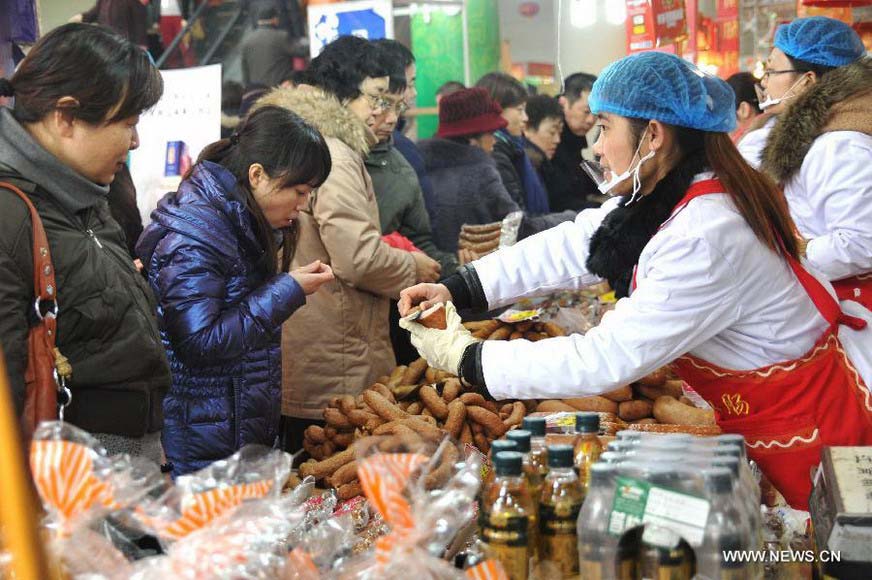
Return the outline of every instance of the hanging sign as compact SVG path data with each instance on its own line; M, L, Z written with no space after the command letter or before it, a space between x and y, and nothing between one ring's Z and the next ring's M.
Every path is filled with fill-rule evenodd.
M393 17L391 0L363 0L361 1L341 2L319 5L309 5L308 10L308 22L311 58L316 57L325 46L341 36L352 35L368 39L393 38Z
M682 40L687 37L687 16L684 0L627 0L627 18L626 22L627 48L627 54L660 48Z

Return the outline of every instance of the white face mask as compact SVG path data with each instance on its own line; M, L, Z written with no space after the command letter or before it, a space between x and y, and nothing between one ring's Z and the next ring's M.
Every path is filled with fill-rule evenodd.
M795 97L795 95L790 93L804 77L799 77L780 98L772 98L768 96L765 100L759 103L759 108L765 111L766 109L779 104L784 101Z
M599 163L592 161L583 161L581 166L585 171L593 180L602 194L608 194L618 185L627 179L631 176L633 177L633 191L629 201L625 205L629 205L637 201L637 196L641 188L640 172L642 164L646 161L654 157L656 151L652 150L647 154L639 159L638 163L633 168L632 161L639 153L642 143L647 132L647 127L631 160L631 166L621 174L614 176L608 180L605 179L605 171Z

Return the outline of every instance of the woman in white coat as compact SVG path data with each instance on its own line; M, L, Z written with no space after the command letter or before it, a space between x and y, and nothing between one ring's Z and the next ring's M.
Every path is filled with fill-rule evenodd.
M589 98L602 130L594 151L602 157L613 198L601 208L583 211L574 222L567 222L466 266L440 284L417 285L401 293L401 315L417 304L447 303L448 329L440 332L403 320L414 344L433 367L452 372L496 399L567 398L603 393L636 380L674 360L681 376L715 407L722 430L745 435L750 454L792 505L805 509L810 489L809 469L818 462L822 445L872 444L872 403L867 385L872 378L872 335L866 326L872 314L850 302L852 316L842 312L827 281L820 282L800 266L792 222L774 183L745 163L726 134L736 125L732 92L726 84L672 55L642 52L611 64L598 79ZM587 286L606 278L622 299L598 327L585 334L539 341L477 341L462 326L454 308L494 309L525 297Z
M854 300L872 309L872 64L857 33L845 23L825 17L812 17L796 20L778 29L762 82L768 98L761 105L776 102L772 109L778 117L766 139L762 169L783 186L791 214L805 245L804 253L810 265L832 282L840 299Z

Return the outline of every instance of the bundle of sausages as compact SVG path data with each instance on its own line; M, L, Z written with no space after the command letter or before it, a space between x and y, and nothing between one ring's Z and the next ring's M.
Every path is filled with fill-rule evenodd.
M607 417L613 417L617 430L626 429L665 433L682 432L697 435L715 435L720 433L712 410L698 408L684 394L681 380L669 379L669 369L664 367L644 377L634 384L625 386L600 396L542 401L536 407L536 412L575 412L580 411L599 412Z

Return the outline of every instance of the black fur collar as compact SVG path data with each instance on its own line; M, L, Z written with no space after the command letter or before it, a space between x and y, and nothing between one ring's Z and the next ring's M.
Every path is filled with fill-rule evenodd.
M689 187L696 175L706 170L705 154L698 150L687 157L667 174L655 187L653 191L629 206L625 205L629 198L625 198L618 208L609 213L591 239L587 264L588 271L608 280L618 299L628 296L634 268L644 247L670 215Z

